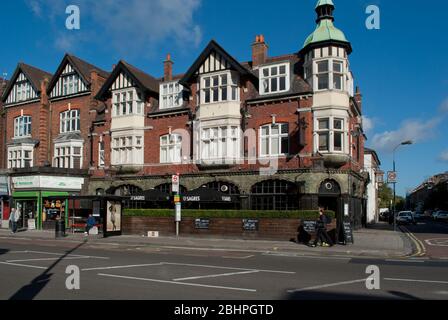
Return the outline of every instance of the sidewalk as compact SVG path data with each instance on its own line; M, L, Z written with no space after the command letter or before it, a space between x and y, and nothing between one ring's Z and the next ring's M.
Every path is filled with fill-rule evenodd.
M149 238L141 236L125 236L105 238L101 238L97 236L88 236L89 243L108 244L112 244L120 246L125 246L129 245L138 246L146 246L166 248L172 248L188 250L201 250L249 252L256 252L279 255L334 256L350 256L385 258L395 258L404 257L412 254L413 250L411 242L399 231L395 232L386 224L382 223L370 228L360 230L354 232L355 245L336 245L330 248L311 248L303 244L285 241L241 240L195 237L169 237ZM7 230L2 229L0 232L0 237L36 239L47 240L54 239L54 232L42 231L27 231L18 233L13 235ZM82 234L68 234L67 237L59 241L73 241L77 242L85 241L86 237Z

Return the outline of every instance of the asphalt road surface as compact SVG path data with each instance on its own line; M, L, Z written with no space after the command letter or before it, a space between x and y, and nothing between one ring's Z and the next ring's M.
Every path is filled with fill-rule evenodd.
M193 300L283 300L296 299L303 300L326 299L448 299L448 259L415 258L390 260L345 257L303 256L291 254L281 254L202 250L185 250L148 246L105 244L60 240L33 240L14 236L0 238L0 299L77 300ZM366 288L366 280L369 276L365 270L370 266L377 266L379 271L379 290ZM70 265L80 269L79 290L68 290L66 286L67 279L71 276L69 283L74 284L72 274L65 273ZM440 225L429 224L416 226L426 238L447 236L433 233Z
M439 259L448 260L448 223L440 222L436 222L429 220L420 222L416 225L409 225L404 227L411 232L414 237L419 241L421 246L424 246L425 256L432 259Z

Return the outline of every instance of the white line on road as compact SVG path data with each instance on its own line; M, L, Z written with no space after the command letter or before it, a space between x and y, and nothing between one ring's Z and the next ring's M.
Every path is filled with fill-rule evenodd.
M222 257L222 258L227 259L248 259L254 257L254 255L249 255L247 256L239 257L223 256Z
M357 283L364 282L368 279L366 278L367 279L362 279L350 281L341 282L335 283L327 284L316 286L298 289L292 290L288 290L287 292L291 293L307 291L332 287L345 285Z
M62 256L66 254L66 252L57 253L53 252L37 251L30 250L26 250L24 251L14 251L8 252L8 254L13 253L31 253L38 254L51 255ZM75 254L71 254L68 256L73 257L85 258L100 259L110 259L109 257L93 256L81 255Z
M90 259L90 257L60 257L58 258L42 258L30 259L12 260L8 260L5 262L12 263L19 262L38 261L48 261L67 260L71 260L86 259Z
M257 270L252 271L235 272L231 273L219 274L200 276L183 278L173 279L173 281L178 281L193 280L207 278L212 278L228 276L239 275L255 273L256 273L260 272Z
M109 267L105 267L89 268L81 269L81 271L85 271L102 270L120 269L133 268L143 267L150 266L159 266L163 264L161 263L156 263L152 264L147 264L131 265L115 266Z
M384 261L391 262L395 262L412 263L425 263L425 260L405 260L391 259L387 259Z
M353 258L351 257L331 256L315 256L303 255L292 253L274 253L268 252L261 255L268 256L288 257L298 258L313 259L322 259L341 260L350 260Z
M448 284L448 281L441 281L425 280L407 279L390 278L386 278L383 280L389 281L393 281L410 282L428 283L446 284Z
M191 283L178 282L163 280L153 279L124 276L115 275L107 274L101 274L100 272L99 276L117 278L133 280L152 282L171 284L178 285L191 286L209 288L217 289L230 290L239 291L252 292L256 292L256 290L254 289L238 288L228 287L218 286L206 285Z
M179 263L173 263L163 262L162 264L166 265L170 265L187 266L194 267L213 268L220 269L237 270L254 271L270 273L293 274L297 273L295 272L282 271L272 270L250 269L245 268L227 267L208 265L189 264Z
M45 270L49 268L46 267L34 266L21 264L5 262L0 262L0 264L8 265L13 266L17 266L30 268L41 269L45 269Z

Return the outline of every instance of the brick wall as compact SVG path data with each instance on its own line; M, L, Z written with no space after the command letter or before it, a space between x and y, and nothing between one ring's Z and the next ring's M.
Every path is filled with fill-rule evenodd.
M268 239L289 241L292 239L297 239L299 226L301 225L301 221L297 219L266 219L268 218L259 219L259 231L244 231L242 227L242 219L222 218L210 219L209 229L205 230L195 229L195 218L183 218L180 224L180 235L187 236L210 237L217 237L243 239ZM175 223L173 218L130 217L124 217L122 229L124 234L131 235L147 235L147 231L159 231L159 236L171 236L175 235ZM329 233L336 228L336 222L334 221L328 227Z

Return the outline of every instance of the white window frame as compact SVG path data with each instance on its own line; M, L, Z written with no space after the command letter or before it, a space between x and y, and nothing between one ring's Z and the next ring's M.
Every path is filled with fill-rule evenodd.
M182 136L178 134L168 134L160 137L160 164L173 163L181 163L182 155Z
M323 116L316 119L316 140L315 138L316 145L315 150L321 153L338 153L343 154L347 153L346 149L347 145L346 139L347 133L347 119L343 117L337 116ZM320 134L328 134L328 150L320 150ZM337 150L335 147L335 135L336 133L341 135L341 150ZM326 119L328 122L328 129L321 129L319 125L320 121L325 121ZM340 129L335 128L335 121L342 121L342 128Z
M240 100L239 87L239 79L237 73L236 73L230 71L211 73L201 76L200 80L201 104L209 104L227 102L238 101ZM216 100L214 93L216 89L217 95ZM218 81L217 83L213 80L217 77ZM227 82L223 81L225 75ZM209 99L206 99L208 93L209 95ZM226 96L224 99L224 91Z
M83 141L69 141L71 142L55 143L54 148L53 167L57 168L74 169L82 169L83 165L83 158L84 160L83 153L84 149L83 148ZM75 167L75 158L79 158L79 167ZM79 148L79 153L75 153L75 148Z
M105 145L104 141L100 141L98 144L98 167L103 168L105 167Z
M347 87L347 68L346 63L343 59L333 58L326 58L320 59L314 61L312 65L315 71L313 79L315 91L326 91L330 90L339 91L345 91ZM319 86L319 76L328 75L328 88L324 88L320 89ZM328 70L323 72L319 72L318 65L324 62L328 62ZM335 81L335 75L341 76L341 88L336 88ZM340 63L341 67L340 71L335 70L336 63ZM308 78L308 74L306 74L307 80Z
M240 127L235 125L224 125L220 126L202 127L201 131L200 160L206 160L231 159L239 159L241 155L240 132Z
M113 136L111 141L112 145L112 165L116 166L123 165L143 165L144 159L144 138L143 134L125 134Z
M79 93L79 78L78 74L71 74L67 75L63 75L62 78L62 92L63 96L66 96L75 94Z
M129 88L125 89L119 90L114 90L112 94L112 117L114 118L130 116L139 115L143 115L144 109L144 104L135 88Z
M74 109L70 110L67 110L63 112L60 113L60 133L80 132L80 110L78 109Z
M277 157L286 156L289 154L290 146L289 123L272 123L264 125L259 127L259 153L260 157ZM282 142L284 138L287 138L288 152L284 153L281 152L282 148ZM274 138L278 138L278 150L273 151L273 142L272 144ZM268 148L267 152L263 153L263 142L268 139ZM272 128L276 126L280 127L279 128L279 134L272 134ZM287 133L282 133L282 129L285 125L287 128ZM268 134L264 134L263 131L264 128L268 128Z
M16 138L31 137L32 133L32 118L31 116L23 115L25 116L20 116L15 118L14 121L14 137Z
M273 64L268 66L264 66L260 68L259 75L259 89L261 95L274 94L286 92L290 90L290 63L281 63L279 64ZM285 78L285 89L281 90L280 87L281 82L280 81L281 78ZM269 90L266 89L265 82L267 80L269 84ZM275 83L277 88L276 90L272 90L272 84ZM280 73L281 67L285 67L285 73ZM276 69L276 74L273 75L273 70Z
M14 146L8 147L8 169L19 168L24 168L33 167L34 146L32 145L21 145L19 146ZM29 152L30 157L25 157L27 151L28 152ZM27 166L26 164L28 160L29 165Z
M184 88L179 82L175 81L170 81L172 82L167 82L160 84L160 109L167 109L179 107L183 106L183 92Z
M31 86L29 82L28 81L24 81L16 84L17 91L16 92L16 101L19 102L25 101L31 98Z

